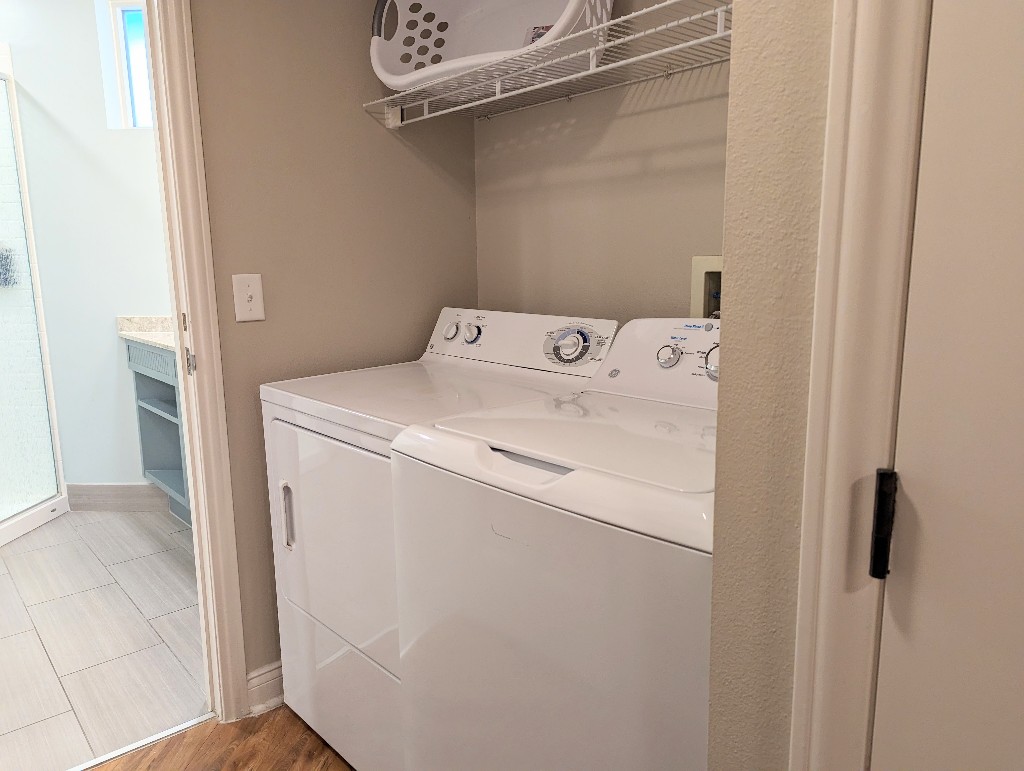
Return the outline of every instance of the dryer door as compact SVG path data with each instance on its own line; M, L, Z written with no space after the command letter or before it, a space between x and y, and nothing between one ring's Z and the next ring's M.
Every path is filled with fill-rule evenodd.
M393 673L398 673L397 611L390 459L275 419L267 427L268 463L274 542L275 565L279 597L283 597Z

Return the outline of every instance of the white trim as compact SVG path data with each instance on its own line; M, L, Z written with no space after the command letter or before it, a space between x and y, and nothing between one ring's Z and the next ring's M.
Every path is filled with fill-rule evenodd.
M796 635L790 769L865 768L869 763L882 584L867 575L875 469L892 463L920 133L930 0L916 0L895 4L836 0L812 352Z
M4 520L0 526L0 547L7 544L69 511L68 495L58 495L16 515Z
M175 308L189 319L187 331L179 326L177 359L181 368L189 351L197 357L196 375L179 372L184 411L186 451L189 463L190 498L197 544L197 566L203 636L208 658L207 674L212 708L227 722L249 714L239 582L216 297L189 0L147 0L157 136L163 183Z
M152 736L89 761L84 764L74 767L69 771L85 771L121 757L185 731L191 728L216 718L215 714L211 712L194 719L190 720Z
M57 488L53 496L12 518L0 521L0 528L4 534L0 543L6 543L41 525L67 511L67 498L48 343L31 208L29 195L16 81L10 45L0 43L0 80L7 89L15 153L15 163L21 201L30 278L32 285L42 371L46 396L51 439L51 445Z
M148 126L136 127L132 116L133 108L131 92L129 83L130 77L122 13L126 10L142 10L145 28L149 28L148 10L144 0L107 0L109 15L113 36L116 83L122 128L129 129L139 128L150 129Z
M283 702L283 679L281 662L279 661L251 671L247 677L248 693L251 715L258 715L280 706Z

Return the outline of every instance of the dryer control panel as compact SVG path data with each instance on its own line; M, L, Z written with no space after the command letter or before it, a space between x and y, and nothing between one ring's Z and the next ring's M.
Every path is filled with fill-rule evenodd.
M588 390L650 399L688 406L717 409L721 320L716 319L640 319L629 322L622 327L601 369Z
M451 308L445 308L441 313L424 355L425 359L436 356L451 357L588 377L595 375L604 359L617 328L617 322L608 320Z

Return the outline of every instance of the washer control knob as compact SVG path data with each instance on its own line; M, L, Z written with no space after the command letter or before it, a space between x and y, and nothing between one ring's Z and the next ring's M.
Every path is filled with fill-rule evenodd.
M578 333L573 333L559 340L556 344L558 351L563 358L569 359L576 355L584 345L584 341Z
M460 326L458 322L451 322L443 329L443 337L445 341L451 341L458 335Z
M705 355L705 373L709 379L717 383L719 381L720 371L718 360L718 353L720 346L716 342L708 351Z
M662 368L667 369L674 367L680 361L681 355L680 349L674 345L665 345L658 350L657 355L657 359L658 363Z
M465 326L464 339L467 344L472 344L477 342L480 338L482 334L482 330L480 326L476 324L466 324Z

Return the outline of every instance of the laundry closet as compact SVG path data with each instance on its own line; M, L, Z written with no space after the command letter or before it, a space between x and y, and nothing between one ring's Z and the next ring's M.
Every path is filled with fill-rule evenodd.
M221 333L226 389L252 395L227 404L247 668L250 672L280 661L271 533L257 391L260 384L417 359L422 353L441 308L477 308L625 322L639 317L689 317L694 259L722 254L730 9L711 2L615 3L613 20L659 4L661 22L709 11L700 28L719 36L705 67L687 52L665 61L659 77L481 119L462 114L428 117L394 128L394 115L363 107L391 94L371 68L370 37L376 2L268 4L253 15L238 3L194 4L192 9L218 299L227 308L234 273L262 273L267 321L240 325L221 315ZM233 16L253 34L215 35Z
M268 321L241 325L222 313L221 331L226 390L251 394L227 405L239 547L247 660L252 668L278 659L263 451L257 392L260 383L412 359L420 355L438 312L444 305L542 313L566 313L617 319L688 315L692 256L721 254L729 69L728 63L477 122L463 116L441 117L389 131L362 107L388 93L370 68L369 47L373 1L344 3L264 4L256 14L246 3L193 4L192 15L219 304L231 308L231 274L262 272ZM234 35L217 34L234 24Z

